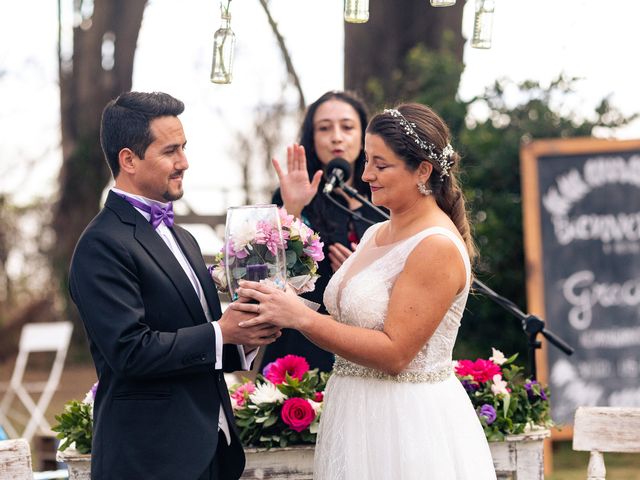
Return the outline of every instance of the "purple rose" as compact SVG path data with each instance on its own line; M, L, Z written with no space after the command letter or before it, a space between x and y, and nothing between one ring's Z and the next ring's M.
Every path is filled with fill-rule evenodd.
M478 413L479 416L485 418L487 425L492 424L496 419L497 414L493 406L489 404L485 404L481 406L481 407Z

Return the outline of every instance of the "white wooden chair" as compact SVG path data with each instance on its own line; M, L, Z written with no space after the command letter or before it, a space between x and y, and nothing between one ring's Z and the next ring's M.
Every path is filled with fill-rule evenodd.
M18 353L12 376L0 405L0 424L12 438L22 437L29 442L39 427L45 430L50 430L50 426L45 418L45 413L50 401L58 386L71 337L73 326L71 322L28 323L22 329ZM33 352L56 352L47 380L43 382L24 383L23 379L29 356ZM24 430L20 436L9 419L14 418L19 418L12 406L13 402L16 398L20 401L29 413ZM37 401L32 397L32 393L41 393Z
M603 452L640 453L640 408L604 407L579 407L575 413L573 440L573 451L590 451L590 458L588 468L588 480L605 480L606 474Z
M18 439L16 440L10 440L0 441L0 479L23 480L33 480L31 456L29 444L25 439Z

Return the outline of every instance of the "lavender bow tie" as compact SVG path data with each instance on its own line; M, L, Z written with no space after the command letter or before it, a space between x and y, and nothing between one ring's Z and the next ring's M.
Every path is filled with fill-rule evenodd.
M150 223L155 230L161 222L164 222L167 227L172 227L174 223L174 214L171 202L165 208L155 203L148 205L132 197L121 195L123 199L124 199L135 207L145 212L150 214Z

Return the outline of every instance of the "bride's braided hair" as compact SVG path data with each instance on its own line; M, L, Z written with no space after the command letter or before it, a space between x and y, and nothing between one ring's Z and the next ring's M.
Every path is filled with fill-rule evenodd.
M450 217L464 240L471 259L476 256L476 249L472 237L463 194L457 178L459 168L460 156L450 148L450 132L443 120L429 107L415 103L403 104L392 110L387 110L374 116L367 127L367 133L380 135L391 150L406 162L407 167L415 172L423 161L428 161L433 167L433 171L428 181L428 186L432 191L438 206ZM411 125L408 132L406 125L407 121Z

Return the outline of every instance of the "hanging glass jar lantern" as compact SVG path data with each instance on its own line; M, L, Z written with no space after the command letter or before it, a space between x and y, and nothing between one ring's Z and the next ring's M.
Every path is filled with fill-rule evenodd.
M487 49L491 48L492 37L493 19L495 4L495 0L476 0L475 9L474 26L471 44L472 48Z
M211 82L218 84L229 84L232 80L232 72L235 42L235 35L230 26L231 16L229 9L230 0L227 3L226 8L221 5L221 15L222 23L219 29L215 32L214 37L213 55L211 75Z
M436 7L446 7L455 5L456 1L457 0L430 0L430 2L431 6Z
M364 23L368 21L369 17L369 0L344 0L344 21L351 23Z

